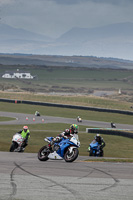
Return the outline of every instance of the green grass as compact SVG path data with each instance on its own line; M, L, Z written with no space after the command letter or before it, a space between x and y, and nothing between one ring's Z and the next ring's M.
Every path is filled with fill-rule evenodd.
M113 109L128 110L132 111L132 107L131 109L132 103L130 102L125 102L117 100L115 100L107 98L100 97L84 96L78 95L80 96L70 96L52 95L47 95L39 94L27 93L9 92L1 92L0 94L0 98L10 99L19 100L23 100L38 101L43 102L60 103L74 105L97 107L108 108Z
M10 80L0 78L0 89L4 91L7 89L14 89L19 92L14 93L4 92L0 92L0 98L16 99L21 100L27 100L67 104L100 107L124 110L132 110L131 108L133 100L130 97L130 103L125 97L125 102L122 102L122 94L119 98L119 101L106 98L98 98L86 95L87 96L68 96L48 95L36 94L36 92L40 92L44 93L51 92L64 92L79 93L83 91L87 94L91 94L89 92L96 89L101 90L113 90L117 92L120 87L122 91L132 94L133 90L132 86L133 78L132 74L133 70L88 69L86 68L53 67L19 66L20 71L30 71L32 75L37 75L37 79L31 80ZM79 115L81 116L83 120L92 120L109 122L109 128L111 120L116 123L133 124L133 117L128 115L115 114L111 113L88 111L81 110L41 106L7 103L0 102L0 111L34 114L37 109L42 115L62 117L75 118ZM42 139L47 136L55 136L71 125L69 124L29 124L31 135L27 149L26 147L26 152L32 152L37 153L40 148L46 143ZM103 135L106 144L104 157L125 158L130 158L129 161L131 161L133 156L133 140L128 138L117 136ZM11 143L12 137L14 133L21 129L23 125L0 125L0 151L9 151ZM79 151L81 155L88 155L87 149L95 134L86 133L85 130L90 127L80 125L79 130L79 136L81 144ZM6 66L0 65L0 73L3 74L7 70L16 70L18 66ZM11 120L11 118L0 117L0 121ZM23 93L19 91L32 91L32 93Z
M0 84L4 83L3 90L10 85L19 90L21 88L22 90L33 91L38 91L43 92L52 91L50 92L57 91L67 91L67 88L63 89L63 87L69 87L69 92L71 89L74 93L74 91L78 91L84 88L87 92L91 89L108 89L117 90L120 88L123 90L131 90L132 92L132 84L133 78L131 74L132 74L132 70L123 70L101 69L91 69L87 68L63 67L51 67L24 65L26 66L15 66L1 65L0 68L0 73L3 74L7 69L8 71L13 70L11 71L18 69L18 68L23 71L28 72L30 71L32 75L36 75L38 79L30 80L14 80L8 79L10 80L0 78Z
M133 159L127 158L123 159L125 158L102 158L100 157L96 159L92 158L84 161L89 162L113 162L124 163L128 163L126 162L130 163L133 163Z
M5 121L16 120L14 118L6 117L0 117L0 121Z
M25 151L26 152L30 152L37 153L40 148L46 144L43 139L47 136L56 136L66 128L69 128L70 124L36 124L38 125L32 124L28 124L31 134L31 136L29 140L29 144ZM133 140L128 138L117 136L103 135L106 145L104 149L104 155L105 157L124 158L132 158L133 152ZM20 125L10 125L6 126L2 125L0 127L0 151L9 151L10 146L11 144L12 136L19 130L21 130L22 126ZM79 138L81 143L81 147L79 149L79 153L84 156L88 156L88 154L87 150L90 143L93 139L95 135L96 134L87 133L85 132L86 128L86 126L80 126L79 129Z
M109 128L110 126L110 122L113 121L116 123L131 124L133 123L132 120L133 116L127 115L118 114L110 113L103 112L89 111L74 109L60 108L56 107L42 106L37 106L33 105L23 104L7 103L1 102L0 105L0 110L3 111L21 113L34 114L37 109L39 111L41 115L55 116L60 117L74 118L76 119L79 114L81 116L83 120L92 120L109 122Z
M0 102L0 110L10 112L26 113L33 114L37 109L43 115L66 117L75 118L80 114L83 120L85 119L89 120L104 121L109 122L110 127L110 121L114 121L116 123L132 124L132 116L118 114L106 113L90 111L86 111L71 109L51 107L41 106L30 105L10 103L6 103ZM37 153L40 148L46 143L42 140L47 136L56 136L66 128L70 128L70 124L62 124L54 123L52 124L30 124L28 125L31 132L31 136L28 147L27 147L25 152L30 152ZM104 149L105 154L104 155L105 157L124 158L130 158L130 162L133 155L133 140L125 137L108 135L103 135L106 145ZM9 151L11 143L12 137L18 130L22 129L22 125L0 125L0 151ZM82 126L82 123L79 127L79 135L81 146L79 149L80 155L88 156L87 148L90 142L94 139L95 134L85 132L86 128L90 128L87 126ZM1 120L7 120L7 118L1 118Z

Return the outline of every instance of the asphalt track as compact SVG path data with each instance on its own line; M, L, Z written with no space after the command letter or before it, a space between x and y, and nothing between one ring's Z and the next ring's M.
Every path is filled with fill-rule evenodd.
M45 123L65 123L70 124L75 123L79 125L84 125L90 127L105 128L110 128L110 123L106 122L98 121L84 120L81 122L77 122L77 120L72 118L55 117L51 116L45 116L35 117L35 115L29 114L16 113L6 112L0 112L0 116L9 117L15 118L13 119L15 120L7 121L1 121L0 124L28 124ZM117 128L120 129L126 129L133 130L133 125L121 124L116 124ZM42 121L43 120L45 121Z
M87 157L79 156L75 162L71 163L67 163L63 160L49 160L45 162L42 162L37 159L37 154L33 153L2 152L0 152L0 200L51 200L55 199L62 200L118 200L133 200L133 163L126 163L92 162L88 162L84 161L89 158ZM50 117L46 116L38 117L33 121L34 116L32 115L19 114L15 113L0 112L0 116L5 116L17 118L15 120L6 122L0 122L0 124L19 124L42 123L41 120L44 119L44 123L76 123L76 119L70 119L55 117ZM93 122L96 127L104 127L108 126L108 123L101 122L83 121L81 124L91 126ZM128 128L133 129L132 126L123 125L126 130ZM25 118L28 117L28 120Z
M75 162L71 163L67 163L63 160L49 160L45 162L42 162L37 159L37 155L34 153L24 153L0 152L0 200L51 200L55 199L62 200L108 200L126 200L124 199L133 200L133 163L116 163L94 162L87 162L83 161L87 158L79 156Z

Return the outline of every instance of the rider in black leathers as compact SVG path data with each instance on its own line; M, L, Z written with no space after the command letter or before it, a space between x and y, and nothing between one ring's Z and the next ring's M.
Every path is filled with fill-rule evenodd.
M59 134L57 137L53 138L52 142L51 140L51 145L54 145L52 144L57 143L61 141L62 137L67 138L71 138L73 134L74 136L75 134L76 139L78 139L78 125L74 124L73 123L70 127L70 129L65 129L65 131Z
M94 138L98 143L100 146L100 150L103 151L103 149L105 146L106 145L104 140L103 139L100 135L101 134L97 134Z

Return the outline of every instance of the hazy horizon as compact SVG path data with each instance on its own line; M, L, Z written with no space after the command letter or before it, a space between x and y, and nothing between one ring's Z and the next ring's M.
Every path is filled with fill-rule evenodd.
M65 0L29 0L31 1L23 0L0 0L0 25L5 24L17 29L23 29L27 31L47 36L51 38L56 39L60 37L67 32L76 27L88 29L107 26L107 25L123 23L133 23L133 0ZM116 58L133 60L132 51L133 53L133 41L132 37L127 37L127 36L120 38L115 38L112 40L111 34L108 38L108 40L104 39L98 39L91 41L87 41L76 45L72 44L68 41L62 43L58 42L49 41L49 38L45 39L45 43L42 43L34 40L29 42L29 37L26 44L26 36L21 38L16 38L14 33L14 38L8 34L7 40L3 40L6 35L5 33L1 35L0 48L0 53L18 53L49 54L76 55L106 57L114 57ZM113 35L113 30L111 30ZM77 43L79 42L77 39Z

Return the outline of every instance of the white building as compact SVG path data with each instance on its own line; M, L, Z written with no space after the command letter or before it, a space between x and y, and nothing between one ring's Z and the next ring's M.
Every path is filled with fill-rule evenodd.
M6 73L2 75L2 78L13 78L16 79L14 78L25 79L32 79L36 77L32 76L29 72L19 72L19 70L16 71L18 72L4 72Z

